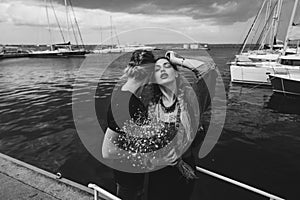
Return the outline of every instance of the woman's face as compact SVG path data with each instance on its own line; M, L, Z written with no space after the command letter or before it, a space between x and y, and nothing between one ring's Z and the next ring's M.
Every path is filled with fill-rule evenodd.
M177 73L177 72L172 66L167 59L160 59L156 61L155 66L154 76L156 83L160 84L161 85L166 85L168 84L176 81Z

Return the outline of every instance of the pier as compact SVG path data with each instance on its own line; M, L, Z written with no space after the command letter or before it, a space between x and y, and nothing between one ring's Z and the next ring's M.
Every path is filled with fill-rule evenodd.
M61 199L66 200L70 199L74 200L78 199L83 200L92 200L94 196L94 193L92 189L56 175L18 160L10 157L6 155L0 153L0 189L1 199L11 200L20 199L39 199L54 200ZM111 199L103 195L98 193L100 199Z

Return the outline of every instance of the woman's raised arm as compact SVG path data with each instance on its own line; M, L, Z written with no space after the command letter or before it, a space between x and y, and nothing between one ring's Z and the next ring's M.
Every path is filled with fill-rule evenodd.
M190 70L195 74L197 78L199 78L210 69L215 69L215 64L211 61L202 61L195 59L185 58L177 54L176 52L172 51L167 51L165 55L165 56L169 58L172 63L177 65L180 66L181 66Z

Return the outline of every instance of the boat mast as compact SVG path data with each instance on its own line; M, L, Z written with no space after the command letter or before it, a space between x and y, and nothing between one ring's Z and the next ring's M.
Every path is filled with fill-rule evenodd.
M49 13L48 12L47 0L43 1L45 2L46 13L48 26L49 36L50 34L50 39L49 44L51 52L53 49L52 43L53 45L52 36L52 35L50 27Z
M70 34L69 18L68 9L67 0L64 0L65 4L66 13L66 17L67 27L68 37L67 41L70 42L70 37L71 39Z
M287 29L286 38L285 36L284 47L283 54L284 56L287 48L287 47L289 39L288 35L290 31L293 24L294 17L296 12L296 9L298 4L298 0L295 0L294 6L292 12L288 28Z
M267 30L265 31L264 32L263 38L261 43L259 49L263 49L265 47L265 43L268 42L269 46L270 44L270 49L273 50L273 45L276 33L277 33L277 26L278 22L281 6L279 2L280 0L279 0L276 2L271 11L271 1L273 0L270 0L269 3L269 11L266 13L269 13L269 16L265 24L265 26ZM268 34L269 36L269 41L267 41L267 38ZM272 16L272 21L270 24L271 18ZM277 11L274 11L275 10Z
M249 35L252 31L254 29L254 25L256 24L258 17L258 15L259 17L267 0L264 0L260 9L255 18L253 23L252 24L250 30L249 30L247 35L244 41L243 46L240 52L240 54L242 54L245 48L249 38Z
M269 0L266 10L265 21L265 23L262 34L262 38L261 43L259 49L260 50L265 48L265 44L267 41L267 36L271 37L272 32L273 24L274 17L272 17L275 8L276 4L274 6L272 10L271 11L272 4L272 0ZM270 23L271 20L270 19L272 18L272 22Z
M110 16L110 23L111 27L110 28L111 42L111 48L113 48L113 29L112 20L112 16Z
M267 24L268 23L269 15L271 8L271 6L272 0L269 0L268 4L266 8L265 20L265 24Z
M118 46L120 46L120 42L118 36L115 25L114 27L114 31L115 35L114 37L116 37Z
M275 13L273 24L274 22L273 29L271 39L271 48L273 51L274 45L274 40L276 43L275 39L276 40L278 28L279 21L281 13L282 6L283 0L278 0L277 2L277 6L276 15Z
M79 37L81 42L82 48L86 48L85 47L81 33L78 22L77 21L76 17L75 12L72 5L71 0L69 0L69 4L73 15L74 20L78 33ZM71 23L74 35L74 39L75 39L78 46L79 46L77 40L76 33L74 32L76 32L74 28L73 27L72 21Z
M274 31L276 22L276 18L278 9L278 2L279 4L278 0L274 6L274 9L276 9L273 14L271 25L271 29L270 31L268 44L270 45L270 49L273 50L273 48L274 38L273 38L275 34Z
M61 27L61 26L58 19L53 5L52 0L50 0L50 2L53 12L54 15L58 26L60 31L60 33L62 37L64 43L66 43L62 28Z
M102 27L100 25L100 43L102 47Z

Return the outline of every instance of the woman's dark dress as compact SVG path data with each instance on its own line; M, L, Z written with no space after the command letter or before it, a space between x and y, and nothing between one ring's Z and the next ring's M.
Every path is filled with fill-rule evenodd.
M167 166L160 170L149 173L148 192L148 200L188 200L192 193L194 184L194 180L187 181L185 177L181 173L176 166ZM193 168L195 168L195 160L192 154L191 148L189 148L182 156L183 161L187 163ZM174 107L176 105L176 101L170 108L165 108L161 102L159 102L164 108L164 112L169 113L167 109L174 110L171 107ZM169 128L169 135L174 135L174 133L170 133L177 130L174 128ZM177 126L172 122L167 126L172 127Z

